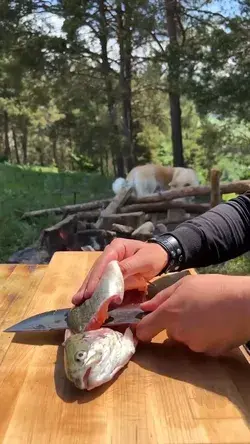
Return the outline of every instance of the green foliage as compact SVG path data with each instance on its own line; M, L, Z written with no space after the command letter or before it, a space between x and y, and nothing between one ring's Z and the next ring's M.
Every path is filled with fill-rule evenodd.
M182 119L182 135L185 160L188 166L195 168L201 181L206 183L210 167L217 165L222 171L222 180L249 179L250 151L250 89L249 35L250 17L249 1L221 2L217 0L181 0L176 11L177 42L170 48L166 22L166 6L169 2L162 1L130 0L118 2L105 0L84 2L77 0L38 2L31 0L11 2L3 0L0 6L0 150L0 184L5 191L1 195L2 214L0 242L5 260L10 252L35 240L41 227L49 223L48 219L29 225L16 217L19 211L69 202L71 198L53 194L53 190L67 188L81 182L83 176L87 179L86 194L80 194L79 199L97 197L102 189L107 191L108 178L118 173L119 161L127 162L130 155L137 163L158 162L168 165L173 163L169 93L178 91L181 97ZM44 14L54 14L56 21L63 18L62 33L53 33L51 29L45 31ZM22 168L14 167L14 164L26 165Z
M74 203L74 192L77 191L77 202L82 202L105 197L112 195L111 180L97 174L64 172L60 174L55 167L40 168L42 167L19 167L11 165L0 165L0 187L1 191L0 198L0 262L6 262L10 255L19 249L27 247L38 239L42 230L47 226L51 225L61 219L55 216L45 217L35 219L30 222L20 220L22 214L26 211L44 208L50 208Z

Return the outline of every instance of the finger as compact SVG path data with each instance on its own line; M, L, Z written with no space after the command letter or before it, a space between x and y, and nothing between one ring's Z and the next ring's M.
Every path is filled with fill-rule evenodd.
M109 262L113 260L117 260L117 251L112 248L110 243L106 248L101 256L97 260L92 268L88 274L82 285L78 291L73 297L72 300L73 304L78 304L84 299L90 298L96 288L104 271Z
M108 263L113 260L122 261L124 258L134 254L144 243L142 241L122 239L118 238L112 241L104 250L103 254L99 257L90 271L87 277L78 291L73 297L72 300L73 304L78 304L87 298L91 297Z
M164 330L167 330L168 324L168 317L167 306L166 308L167 303L166 302L161 305L154 311L146 316L137 324L136 331L136 335L139 340L147 342L149 341L159 333Z
M141 306L142 310L149 311L153 311L155 310L172 296L172 295L177 289L180 285L180 281L178 281L178 282L163 290L156 294L152 299L141 304Z
M150 259L145 250L146 249L140 249L139 251L135 252L135 254L131 256L126 258L120 262L120 267L125 278L135 275L144 275L151 272L152 274L152 258L150 261Z

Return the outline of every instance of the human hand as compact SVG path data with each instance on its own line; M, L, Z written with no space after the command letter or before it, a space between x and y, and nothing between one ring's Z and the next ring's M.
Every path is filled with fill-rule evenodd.
M147 286L147 282L158 274L164 267L167 263L168 259L168 255L164 249L159 245L154 243L147 243L142 241L122 239L118 238L113 240L105 249L101 256L97 260L77 293L73 296L72 301L75 305L79 304L85 299L91 297L102 275L105 268L110 261L117 260L121 269L124 279L126 290L136 289L141 290L145 290Z
M170 287L160 292L151 300L140 305L144 311L153 311L138 323L136 330L136 334L139 340L149 341L162 330L167 330L168 337L185 344L194 351L206 353L210 355L218 355L232 348L243 344L250 339L250 277L215 275L198 275L194 276L186 276Z

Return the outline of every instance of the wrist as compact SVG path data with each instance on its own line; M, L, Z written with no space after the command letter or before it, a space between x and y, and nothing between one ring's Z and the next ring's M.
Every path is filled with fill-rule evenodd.
M158 245L165 251L167 260L164 267L159 274L162 274L168 272L172 272L180 270L184 260L184 253L182 248L180 244L176 238L169 233L164 234L166 235L155 236L147 241L149 243L154 243Z

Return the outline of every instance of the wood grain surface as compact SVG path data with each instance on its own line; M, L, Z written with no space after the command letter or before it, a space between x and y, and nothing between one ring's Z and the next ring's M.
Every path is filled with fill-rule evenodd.
M0 391L1 395L0 412L0 444L48 444L100 444L201 444L205 443L220 444L233 444L250 443L250 366L242 352L238 349L218 359L191 352L185 347L171 342L164 333L157 336L152 343L139 345L136 353L126 368L111 382L90 392L82 392L73 387L65 377L63 358L63 333L2 334L4 328L29 316L43 311L71 306L71 299L100 253L91 252L55 253L49 266L0 266Z

